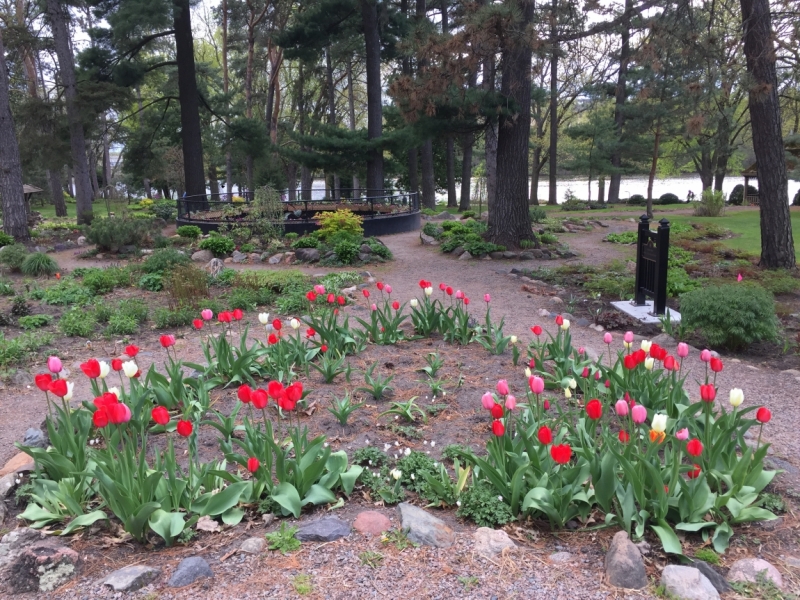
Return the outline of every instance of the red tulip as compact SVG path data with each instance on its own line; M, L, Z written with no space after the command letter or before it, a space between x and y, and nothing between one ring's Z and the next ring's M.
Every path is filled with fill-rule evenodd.
M583 371L582 372L581 377L586 378L588 378L590 371L588 367L584 367Z
M701 399L705 402L712 402L715 400L716 392L715 388L713 384L705 384L700 386L700 393Z
M543 445L548 445L552 443L552 432L550 428L546 425L539 428L537 435L539 442Z
M100 375L100 368L99 361L93 358L82 364L79 366L86 376L92 379L97 379Z
M237 308L238 309L234 309L232 314L234 319L238 321L243 319L243 312L242 310Z
M381 282L377 282L376 286L379 291L383 291L384 287L384 284Z
M317 294L313 291L309 291L308 293L307 291L306 297L309 301L313 302L316 300L317 296Z
M222 323L230 323L232 319L232 316L230 312L227 311L223 311L218 314L218 321Z
M597 399L592 399L586 404L585 408L587 413L587 415L590 419L595 420L599 419L602 415L602 406L601 402Z
M667 355L663 360L663 365L666 370L677 370L677 364L675 360L671 355Z
M328 348L327 345L324 344L320 346L320 352L323 353L327 352Z
M117 371L123 370L122 369L122 360L116 358L111 360L111 366L112 370Z
M365 298L369 298L370 297L370 293L368 289L366 289L366 288L362 290L362 293Z
M447 287L445 283L440 283L439 286L440 291L445 291Z
M687 475L689 479L694 479L700 476L701 472L701 469L699 465L695 464L694 463L694 468L687 472Z
M281 382L272 380L268 384L268 393L271 398L277 399L281 392L283 392L284 388L283 384Z
M445 291L445 292L448 296L452 296L453 292L453 288L449 286L446 286Z
M620 431L618 435L619 441L623 443L628 443L630 439L630 438L629 434L625 431Z
M129 345L125 348L124 353L131 358L135 357L138 353L139 352L139 348L137 346L133 345Z
M771 419L771 412L768 408L764 407L760 407L757 411L756 415L756 419L761 423L768 423Z
M275 319L272 324L274 329L279 332L282 328L282 323L279 319Z
M200 319L194 319L192 323L194 328L197 330L199 330L203 328L204 322Z
M604 387L608 389L608 387L609 389L611 384L610 380L607 379L604 383Z
M249 457L247 464L247 468L250 473L255 474L260 467L260 463L257 457Z
M649 352L650 356L657 360L661 350L661 348L658 344L654 343L652 343Z
M536 325L531 328L531 330L537 337L541 335L543 331L542 327L538 325Z
M633 354L629 354L624 356L623 363L624 361L624 367L629 370L635 369L637 365L636 359Z
M643 349L639 349L632 353L632 355L635 359L637 365L645 361L646 357L646 353Z
M176 429L179 435L183 437L188 437L192 434L193 428L191 421L185 420L178 420Z
M548 411L550 409L550 405L549 400L545 399L543 403L543 407L545 411Z
M296 402L302 399L303 391L303 387L301 382L294 382L286 388L286 394L288 399L293 402Z
M572 452L571 447L567 444L557 445L551 446L550 451L551 456L554 461L559 464L565 464L569 462L571 457Z
M168 348L174 346L176 342L175 335L170 334L160 336L160 343L164 348Z
M92 417L93 423L96 428L103 428L107 426L109 422L108 416L105 410L99 409L94 412Z
M262 389L252 390L251 396L252 403L255 408L260 410L266 407L269 399L266 391Z
M170 416L167 409L162 406L157 406L152 409L151 414L153 421L160 425L164 426L168 424L170 420Z
M703 449L703 445L700 440L695 438L689 441L686 448L688 454L692 456L698 456L702 453Z
M249 385L243 384L238 388L237 393L238 398L241 402L246 403L250 403L251 399L252 390Z
M129 407L122 403L117 402L106 406L105 410L108 415L109 421L113 424L120 425L118 424L127 423L131 418L131 412Z
M49 385L48 391L54 394L55 396L63 398L68 392L68 388L66 380L62 379L54 379Z
M504 413L503 408L500 404L495 403L491 408L491 415L493 419L498 419L502 418Z
M717 373L723 371L723 364L721 359L712 357L710 361L710 367L713 372Z
M267 341L268 341L268 345L273 345L277 343L278 342L278 338L276 334L272 333L269 333Z
M400 306L400 305L399 301L394 301L392 304L392 308L395 310L399 310Z
M346 303L346 299L342 296L338 296L337 298L337 302L340 306L344 306Z
M559 326L561 326L563 323L563 319L562 315L559 314L556 318L555 320L555 324Z
M505 428L503 423L499 420L494 420L492 424L492 433L498 437L503 436L505 432Z
M53 379L52 375L48 373L49 374L37 374L35 377L35 384L41 391L45 392L49 391L49 387ZM98 366L98 376L99 374L99 364Z
M335 296L333 293L329 293L327 297L327 301L329 304L333 304L335 301Z
M111 405L119 402L117 397L113 392L107 392L101 395L103 396L96 397L93 401L96 407L104 409Z

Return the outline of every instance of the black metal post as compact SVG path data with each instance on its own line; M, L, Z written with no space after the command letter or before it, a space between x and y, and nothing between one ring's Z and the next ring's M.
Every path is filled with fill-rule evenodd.
M640 221L638 229L637 251L636 260L636 270L635 293L634 304L637 306L642 306L646 304L645 292L643 286L645 278L645 262L642 257L643 250L648 240L649 226L649 217L645 214L640 217Z
M658 259L656 263L654 310L654 314L659 315L664 315L666 310L667 288L668 262L670 226L669 222L666 218L662 218L659 222L659 226L657 230L657 245Z

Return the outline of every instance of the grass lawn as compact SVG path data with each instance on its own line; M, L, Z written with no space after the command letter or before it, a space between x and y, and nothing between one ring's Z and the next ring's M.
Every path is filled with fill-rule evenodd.
M746 209L729 210L723 217L697 217L690 215L674 215L669 219L673 222L688 223L711 223L729 229L738 236L721 241L725 244L735 249L747 251L759 257L761 249L759 210L754 208ZM800 220L800 208L791 207L790 209L796 258L800 261Z
M42 213L43 218L52 220L56 219L54 205L47 202L43 207L35 196L32 202L31 210ZM110 210L119 216L124 209L128 209L128 203L126 199L119 200L110 200ZM107 210L105 200L98 200L93 203L93 210L96 215L101 216L106 216ZM67 209L68 217L58 219L67 222L76 219L75 208L75 203L67 203Z

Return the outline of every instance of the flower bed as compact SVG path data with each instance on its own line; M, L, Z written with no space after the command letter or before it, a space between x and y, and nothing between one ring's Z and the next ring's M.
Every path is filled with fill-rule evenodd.
M156 537L171 545L204 516L235 526L250 512L272 512L295 517L314 506L345 502L356 490L390 505L413 493L436 506L457 507L458 514L491 526L515 518L548 523L555 530L574 520L584 526L620 526L637 538L654 531L667 553L683 553L676 531L697 534L724 552L738 523L775 517L756 503L775 474L762 468L767 445L746 446L744 434L770 421L766 407L741 409L742 391L729 390L729 409L716 399L715 375L724 365L705 350L706 375L700 388L685 381L682 366L690 348L680 344L675 357L648 341L634 351L631 335L625 338L626 352L612 357L611 334L604 335L610 351L595 362L580 348L572 348L569 320L557 317L558 334L545 336L540 326L531 328L536 340L526 347L504 332L504 322L492 320L488 293L481 325L474 323L476 308L462 291L421 280L419 297L402 304L392 298L389 284L362 290L366 312L361 319L344 309L350 302L318 285L306 293L308 318L282 320L259 314L263 341L250 338L241 311L201 311L193 326L202 334L216 327L202 342L207 365L184 363L177 354L175 336L163 335L160 342L168 357L163 374L153 367L143 374L135 363L138 348L131 346L109 364L91 358L81 366L96 397L73 409L71 383L53 376L63 371L58 358L48 361L49 374L38 375L35 383L48 397L50 449L26 448L38 465L30 503L21 517L37 527L65 522L64 534L112 518L138 541ZM452 469L408 448L392 457L370 446L349 455L331 448L325 435L308 434L309 394L313 392L312 371L327 382L350 377L348 358L364 352L368 345L410 348L433 335L462 348L475 342L495 357L509 352L517 373L526 368L527 386L523 395L504 379L473 403L488 413L479 429L485 440L485 452L463 447L451 449ZM437 411L417 397L390 397L393 376L383 377L373 366L366 371L362 397L375 404L390 396L380 416L409 428L427 422ZM437 376L443 359L432 352L417 366L433 397L442 399L449 384ZM364 404L347 394L326 407L342 425ZM198 449L198 430L216 429L219 451L213 459ZM236 388L238 401L230 411L220 411L211 394L224 387ZM109 387L111 373L119 374L120 388ZM188 449L188 460L182 460L175 447Z

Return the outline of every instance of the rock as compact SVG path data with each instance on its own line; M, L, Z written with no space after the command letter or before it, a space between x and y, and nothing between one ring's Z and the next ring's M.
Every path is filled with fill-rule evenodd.
M377 511L362 511L357 516L353 524L354 529L365 535L378 535L391 528L391 522L385 515Z
M647 541L643 540L634 544L639 551L642 556L646 556L650 554L651 550L651 545Z
M23 446L38 448L47 448L49 441L46 435L41 429L35 428L29 428L25 433L22 443Z
M73 249L77 247L77 243L70 241L72 240L67 240L66 242L54 244L54 251L61 251Z
M483 556L491 558L500 554L507 549L514 550L518 546L511 540L506 532L502 530L497 530L486 527L479 527L473 534L475 552Z
M72 577L82 562L77 552L65 546L60 545L54 540L41 540L25 545L14 553L4 573L6 584L12 593L35 592L49 592L60 586Z
M529 251L523 251L525 252L521 252L518 256L519 260L534 260L534 255Z
M567 259L569 258L573 258L578 256L577 254L571 251L567 250L568 251L561 251L560 254L561 258Z
M459 257L465 252L465 248L462 246L458 246L451 251L451 255Z
M473 258L471 254L470 253L465 251L464 253L459 256L459 260L470 260Z
M31 456L23 452L19 452L13 457L7 461L0 471L0 477L10 474L33 470L34 466L34 462Z
M362 262L369 262L373 258L371 254L359 253L358 256L358 260Z
M588 319L584 318L578 318L575 322L576 326L587 327L590 325L590 321Z
M454 543L455 537L453 530L442 521L419 507L404 502L397 505L400 512L402 529L408 531L408 538L415 543L444 548L450 547Z
M102 260L106 257L101 253L99 253L95 255L94 258L98 260Z
M241 252L235 249L231 257L233 263L238 264L245 263L248 259L248 255Z
M262 515L262 519L264 523L265 526L269 526L274 520L276 516L272 513L265 513L263 514Z
M504 252L496 252L498 251L489 253L489 257L494 260L500 260L504 258Z
M368 244L364 243L359 247L359 252L361 253L368 254L372 254L372 249Z
M27 371L23 369L17 369L11 377L11 382L14 386L21 387L25 387L30 385L33 380L33 376Z
M789 369L781 371L782 374L787 374L795 377L800 376L800 371L799 371L795 369Z
M790 556L785 558L785 563L789 566L795 568L800 568L800 558L799 558L792 556Z
M677 346L676 340L671 336L665 333L661 333L651 339L651 342L663 347L668 348L672 346Z
M664 587L668 597L673 597L679 600L719 600L719 594L709 580L697 568L677 565L667 565L662 572L661 583Z
M0 477L0 500L4 499L10 495L16 484L17 474L12 472Z
M285 252L283 260L284 264L293 264L296 260L296 252Z
M162 573L160 569L143 565L133 565L114 571L102 580L103 585L107 586L118 592L135 591L147 585Z
M214 575L206 560L200 557L195 556L186 558L181 561L169 580L168 587L183 587L189 585L202 578L213 578Z
M249 554L259 554L265 549L266 545L266 540L262 537L251 537L242 542L239 549L242 552Z
M268 264L277 264L281 263L282 259L283 259L284 253L278 253L268 258Z
M572 554L566 551L557 552L552 554L548 557L551 562L556 563L564 563L569 562L572 558Z
M4 522L7 514L7 509L4 500L0 499L0 526Z
M141 249L140 252L140 254L144 256L153 254L155 250L151 249Z
M439 246L439 242L433 237L421 232L420 235L421 245Z
M341 289L341 293L346 295L353 294L357 291L357 287L355 286L349 286L351 287Z
M191 255L191 260L197 262L204 262L206 263L212 260L214 257L212 252L208 250L198 250Z
M727 580L731 582L748 582L753 583L757 582L758 576L763 573L763 577L768 581L771 581L777 588L783 588L783 580L781 575L777 568L765 560L757 558L746 558L738 560L731 565L727 575Z
M327 251L323 258L326 260L332 258L336 256L336 253L333 251Z
M433 216L433 219L438 220L457 220L457 217L451 213L447 211L445 211Z
M634 274L636 271L636 263L633 261L628 261L626 264L626 268L628 272Z
M77 245L80 246L84 246L87 244L87 240L85 236L79 236L76 241Z
M614 586L629 589L642 589L648 585L645 567L640 550L629 540L627 532L621 531L615 534L605 557L605 570L607 582Z
M548 302L551 304L556 305L556 306L563 305L563 301L560 297L556 296L554 296L550 298Z
M218 522L212 518L208 516L201 516L198 520L194 528L199 531L203 531L211 533L219 532L221 530L220 526Z
M551 314L548 310L544 309L539 309L538 311L538 315L541 317L547 317L551 316Z
M502 254L503 258L508 259L516 259L518 256L518 254L514 252L510 251L504 251Z
M692 565L696 568L707 578L718 592L723 593L730 591L731 588L723 576L719 573L709 564L700 560L694 560Z
M301 261L311 263L320 261L320 251L315 248L302 248L296 250L295 253L296 258Z
M251 263L260 262L261 260L261 253L257 253L253 252L255 253L249 253L248 258Z
M491 259L493 258L489 255L487 254L481 256L480 260L489 261L493 260Z
M346 522L336 517L325 517L302 525L296 534L297 539L301 541L311 541L328 542L336 540L349 535L351 531L350 525Z
M204 270L208 273L213 277L217 277L221 273L224 268L224 263L222 259L217 258L213 258L204 266Z

